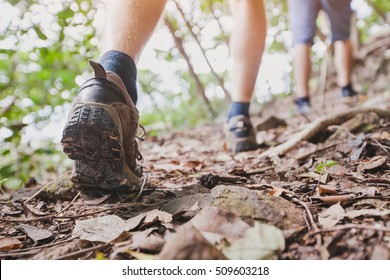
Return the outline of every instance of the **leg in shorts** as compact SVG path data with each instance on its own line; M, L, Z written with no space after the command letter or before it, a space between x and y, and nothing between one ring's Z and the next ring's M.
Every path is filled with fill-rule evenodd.
M313 40L316 32L316 20L319 12L322 8L326 13L329 19L331 32L331 41L345 40L349 38L350 34L350 25L352 12L350 5L351 0L288 0L290 28L293 34L293 45L298 44L313 44Z

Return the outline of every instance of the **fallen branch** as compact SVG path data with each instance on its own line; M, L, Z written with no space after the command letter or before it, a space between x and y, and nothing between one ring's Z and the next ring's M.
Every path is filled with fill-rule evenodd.
M368 107L366 108L355 108L345 111L326 116L321 117L309 124L302 130L291 137L285 142L262 153L259 157L271 157L285 154L294 148L301 141L305 141L310 139L317 135L320 132L324 130L331 125L338 125L350 119L356 115L362 113L366 114L372 112L376 113L379 116L385 118L390 118L390 110L374 107Z

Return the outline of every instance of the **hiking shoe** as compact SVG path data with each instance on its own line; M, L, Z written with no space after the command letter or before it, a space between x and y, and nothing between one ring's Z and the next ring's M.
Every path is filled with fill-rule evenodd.
M296 106L297 112L302 115L307 115L311 113L310 101L309 97L300 97L302 98L298 98L294 101Z
M137 133L139 126L139 114L122 81L118 75L112 72L106 72L102 65L93 61L89 61L94 71L94 76L90 78L81 86L70 110L61 141L65 153L75 162L71 178L75 185L83 187L95 187L108 190L139 187L141 183L142 170L137 163L142 157L138 149L137 138Z
M229 120L225 126L225 135L228 148L234 153L244 152L245 151L256 150L258 147L256 140L255 132L253 127L249 118L243 115L238 115L233 117Z
M346 88L341 88L341 93L343 97L353 97L357 95L357 92L350 87L344 87Z

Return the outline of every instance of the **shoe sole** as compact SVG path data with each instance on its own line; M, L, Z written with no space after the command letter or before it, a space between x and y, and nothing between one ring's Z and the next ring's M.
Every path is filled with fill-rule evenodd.
M106 190L121 189L124 187L139 187L141 183L141 179L132 172L127 165L124 155L123 140L119 129L116 125L114 119L120 122L114 108L108 105L82 104L72 108L67 122L64 129L61 142L63 146L63 150L75 163L71 179L74 184L83 187L95 187Z
M252 151L258 149L258 147L257 143L255 143L247 138L242 138L241 139L237 139L233 140L235 141L234 145L229 146L234 153L246 152L247 151Z

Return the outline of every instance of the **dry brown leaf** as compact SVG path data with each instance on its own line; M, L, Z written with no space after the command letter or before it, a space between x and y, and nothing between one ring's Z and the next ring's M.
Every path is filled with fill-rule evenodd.
M11 237L2 237L0 240L0 250L8 251L10 250L19 249L23 247L23 244L19 239Z
M342 195L326 196L316 196L312 197L312 198L321 200L327 204L332 205L338 203L342 204L341 205L354 199L357 196L354 194L346 194Z
M308 173L303 173L298 175L298 178L308 178L316 180L314 181L319 181L321 183L326 184L328 177L328 173L322 174L323 175L313 172L306 172Z
M337 186L329 185L322 185L322 184L318 186L317 189L319 195L337 195L340 193L337 190Z
M33 214L37 216L45 216L49 214L46 213L41 211L34 207L30 205L24 205L28 211L29 211Z
M48 241L52 238L53 234L49 231L47 230L41 229L25 224L20 224L18 227L31 239L35 242L43 242Z
M155 252L159 252L165 243L165 241L159 234L155 233L158 229L159 228L152 228L139 232L134 232L132 238L131 246L135 249L140 249Z
M84 220L77 220L75 227L71 236L78 237L83 240L104 242L106 243L111 241L115 239L121 235L123 231L128 231L128 225L119 216L113 215L109 215L105 216Z
M269 193L271 196L278 197L282 195L287 193L291 193L290 191L281 187L273 186L272 185L272 189Z
M98 205L108 200L111 196L112 195L108 194L101 197L89 200L84 201L85 204L90 205Z
M338 165L333 165L335 166L331 166L329 170L329 174L332 174L342 176L348 173L349 170L346 168L342 166Z
M214 207L206 207L199 212L190 222L196 228L205 236L208 241L212 243L211 239L214 241L220 239L220 236L227 238L227 240L231 241L242 237L245 232L250 226L235 215L224 210ZM218 237L205 234L205 232L208 233L218 234ZM210 239L206 237L209 235Z
M154 223L154 222L158 221L166 223L170 223L172 220L172 214L160 210L154 209L156 210L152 210L146 213L144 214L146 214L144 222L146 224Z
M320 213L319 212L318 219L319 223L326 229L335 226L339 221L345 217L345 210L341 207L339 203L337 203Z
M126 219L126 223L128 226L129 227L128 230L132 230L139 226L141 222L145 219L146 215L146 213L142 213L134 217L130 218L127 221Z
M377 168L385 164L387 160L387 157L383 156L376 156L372 158L367 162L362 162L358 165L357 170L359 172L363 172L367 170L372 170Z
M372 260L389 260L390 258L390 252L387 246L385 245L375 245L375 246L373 250L372 254L370 258Z
M224 260L227 258L203 237L201 233L190 223L186 223L186 224L178 228L177 234L175 234L167 241L158 257L159 259L172 260Z
M371 136L371 137L379 141L386 140L388 141L390 138L390 133L386 131L379 131L375 133Z

